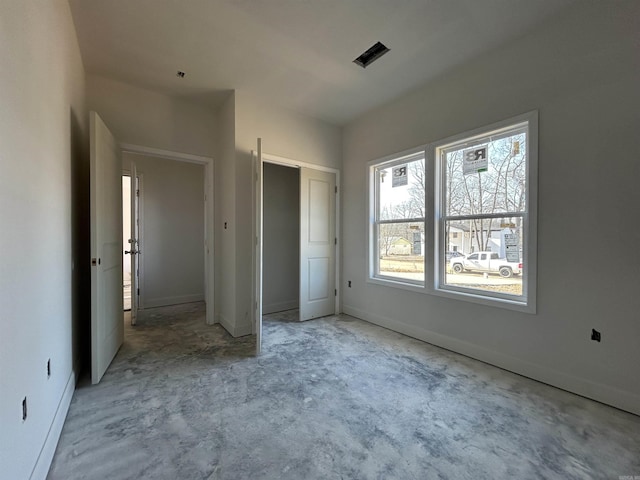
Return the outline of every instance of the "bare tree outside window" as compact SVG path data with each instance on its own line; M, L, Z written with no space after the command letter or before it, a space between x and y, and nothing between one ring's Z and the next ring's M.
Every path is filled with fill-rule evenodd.
M462 133L417 149L369 163L370 198L369 277L374 282L401 288L421 287L426 293L527 312L535 312L536 285L537 175L538 113L529 112L484 128Z
M523 296L523 286L521 274L524 231L523 220L526 212L527 162L527 125L505 130L438 149L445 185L443 225L445 232L444 244L448 249L451 242L451 229L455 227L469 238L463 249L464 254L489 251L497 255L483 255L479 258L492 260L484 263L471 259L465 262L459 259L454 262L454 268L445 269L445 283L470 288L500 292L510 295ZM469 171L465 154L475 148L486 153L486 165L482 164L476 171ZM498 281L493 276L501 275L510 279Z
M374 275L379 276L397 278L414 283L424 283L425 203L425 168L424 153L420 152L410 156L385 162L375 166L372 171L374 176L376 205L375 220L373 227L374 242L377 255ZM403 178L399 178L397 174L398 170Z

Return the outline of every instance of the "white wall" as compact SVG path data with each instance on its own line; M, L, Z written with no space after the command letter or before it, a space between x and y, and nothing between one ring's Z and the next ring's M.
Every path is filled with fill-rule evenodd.
M640 280L638 276L640 225L636 220L640 201L638 153L640 149L640 58L638 54L640 2L623 2L583 2L539 30L471 62L348 125L344 133L344 238L343 279L353 281L353 288L344 290L344 311L351 314L514 371L640 414L639 340ZM366 161L501 120L537 108L540 116L539 147L538 314L532 315L401 290L367 283L366 236ZM589 340L592 327L602 331L602 343Z
M141 307L149 308L204 300L204 165L176 161L130 153L123 153L123 168L128 170L131 162L135 162L139 174L143 179L143 188L141 206L143 214L142 231L140 248L142 252L140 259L143 276L140 286L141 294Z
M88 109L97 111L119 142L139 145L177 152L215 157L217 145L217 117L214 111L207 106L168 96L103 77L91 74L87 78L87 101Z
M265 163L263 175L263 313L271 313L299 307L300 237L300 173L299 169L269 163Z
M214 283L215 288L214 313L216 318L220 317L221 286L219 275L219 263L226 259L220 257L221 249L221 232L217 216L222 214L221 206L226 183L222 181L222 174L227 174L222 167L223 159L219 157L223 151L222 139L226 128L225 117L207 106L183 99L175 98L97 75L91 74L87 76L87 100L88 110L96 110L120 142L176 152L213 157L215 164L215 198L214 207L216 218L214 222L214 248L216 276Z
M252 215L254 203L251 193L254 186L254 176L252 172L251 151L256 149L256 142L259 137L263 139L263 152L303 162L340 169L342 140L341 129L328 123L275 106L261 99L253 97L242 91L235 91L235 140L236 146L235 165L235 215L236 219L235 232L235 244L236 260L235 325L232 333L236 335L251 334L252 280L251 253L254 248L252 229L253 222Z
M220 127L219 138L220 138L218 154L219 161L216 162L216 176L215 205L216 212L215 231L215 257L216 261L215 274L216 321L220 322L230 333L234 334L235 324L236 259L235 185L235 94L231 93L218 112L218 120Z
M88 195L87 118L84 100L85 75L68 4L64 1L15 0L2 2L0 18L0 106L0 249L2 256L0 284L0 461L2 478L19 480L45 478L73 392L79 355L78 340L82 326L88 322L86 306L82 301L81 272L88 273L88 230L87 216ZM21 417L21 401L27 396L28 416L24 423ZM51 378L46 377L46 364L51 359Z

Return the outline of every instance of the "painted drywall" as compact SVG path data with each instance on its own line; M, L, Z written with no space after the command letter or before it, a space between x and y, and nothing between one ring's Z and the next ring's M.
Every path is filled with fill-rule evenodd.
M142 309L204 300L204 165L171 160L137 154L123 153L123 169L130 170L130 163L135 162L139 174L142 178L142 199L141 203L142 231L140 248L142 252L140 258L143 277L140 283Z
M236 232L235 204L235 94L231 93L218 112L218 123L220 127L219 138L220 138L215 180L216 181L215 200L216 217L215 224L215 246L216 270L215 287L216 321L221 323L233 336L235 327L236 251L235 230Z
M352 288L344 290L344 311L356 316L629 411L640 413L640 349L636 346L640 333L640 283L635 266L640 265L640 225L635 219L640 201L638 152L640 148L640 109L639 2L583 2L518 40L450 72L435 81L349 124L344 130L343 279L352 281ZM537 314L526 314L367 283L367 261L364 247L367 240L367 162L384 156L533 110L539 110L538 292ZM602 343L589 340L592 327L602 331Z
M214 312L215 318L220 319L222 306L219 301L225 298L220 289L225 287L220 278L221 270L220 263L226 261L222 254L222 243L216 239L227 240L222 237L218 220L222 214L222 202L228 192L223 192L229 182L224 183L222 174L230 174L224 170L223 161L220 157L224 152L223 136L234 129L233 123L227 126L224 115L225 107L221 107L220 112L215 112L206 105L185 99L171 97L163 94L134 86L91 73L87 78L87 103L89 109L97 111L120 142L176 152L214 157L215 200L214 205L214 257L215 279ZM235 276L234 269L226 269L226 274ZM232 243L227 248L235 248ZM233 318L233 311L228 314Z
M139 145L177 152L214 157L217 146L217 115L207 106L181 99L168 96L89 73L87 77L87 102L89 110L97 111L119 142Z
M0 275L0 301L2 316L0 323L0 476L9 479L42 479L46 476L74 389L80 353L79 340L88 321L85 282L88 272L88 126L84 95L85 75L68 4L63 0L42 1L27 0L2 2L0 21L0 106L0 219L0 249L2 256ZM28 418L23 422L21 403L27 396ZM51 377L47 377L46 364L51 359Z
M263 173L263 313L271 313L295 308L299 306L300 238L300 173L299 169L269 163L265 163Z
M263 152L307 163L340 169L341 164L342 132L340 127L272 105L263 99L257 98L237 89L234 96L235 104L235 219L236 284L235 301L235 335L252 333L251 314L253 280L251 262L254 249L253 228L253 213L255 200L251 194L254 188L255 177L253 173L251 151L256 149L257 138L263 138Z

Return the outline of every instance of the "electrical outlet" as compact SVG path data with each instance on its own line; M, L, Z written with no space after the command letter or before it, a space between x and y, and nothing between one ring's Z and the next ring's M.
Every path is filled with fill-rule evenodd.
M601 342L601 333L598 331L594 329L592 329L592 331L591 340L598 341L596 342Z
M51 361L52 360L48 359L46 368L47 372L47 378L50 378L51 374Z
M352 281L349 280L348 283L348 287L351 288L352 286Z
M26 421L27 417L27 397L25 396L22 402L22 420L23 422Z

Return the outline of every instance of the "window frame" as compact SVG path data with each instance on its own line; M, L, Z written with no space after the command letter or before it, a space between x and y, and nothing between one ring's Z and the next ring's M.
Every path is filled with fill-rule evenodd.
M537 214L538 192L538 111L532 111L448 137L444 139L371 161L367 163L368 190L367 195L368 208L367 231L367 282L484 305L535 314L537 299ZM445 238L443 197L446 193L442 171L442 162L437 159L438 150L458 144L474 142L495 132L511 130L520 124L527 126L526 202L523 217L522 260L524 267L523 276L523 297L489 292L476 289L462 288L444 285L447 243ZM379 274L379 249L377 235L379 203L376 169L382 166L386 168L411 161L411 157L424 154L425 172L425 206L424 229L425 240L424 257L424 283L398 277L391 277ZM502 212L504 217L510 216L508 212Z
M430 254L433 264L431 282L428 286L430 293L449 298L455 298L485 305L497 306L528 313L536 313L537 253L538 136L538 111L532 111L505 120L452 136L429 145L428 154L428 161L434 173L432 188L427 194L432 197L430 203L434 206L431 226L432 250ZM524 211L515 214L522 217L523 223L523 296L515 298L511 295L495 293L475 289L458 287L444 284L445 274L445 252L446 244L444 222L448 216L444 210L446 190L443 168L443 161L438 153L453 146L480 144L480 140L495 133L498 137L503 133L526 125L527 133L527 157L525 190L526 194ZM512 217L514 212L502 212L488 215L492 217ZM476 218L480 215L470 215Z
M425 179L427 179L426 174L427 157L425 147L421 146L368 162L367 166L368 186L368 200L369 212L367 230L368 234L367 249L368 269L367 282L415 291L424 292L427 281L427 253L429 249L426 245L423 254L424 281L390 276L378 273L380 260L378 234L378 226L387 223L422 223L426 244L429 240L427 229L427 208L425 203L425 217L421 217L406 219L379 220L380 212L380 195L378 185L378 170L388 168L417 160L423 159L425 166ZM428 186L430 181L426 181Z

